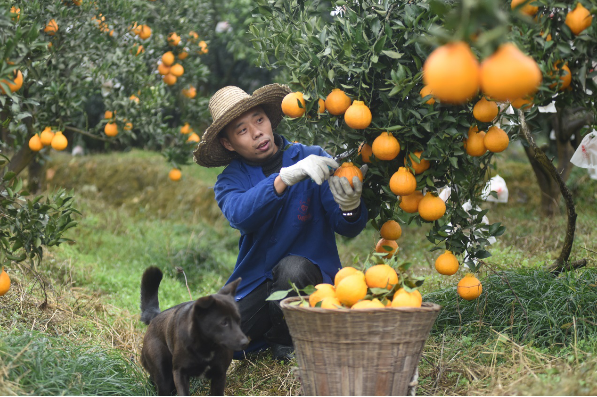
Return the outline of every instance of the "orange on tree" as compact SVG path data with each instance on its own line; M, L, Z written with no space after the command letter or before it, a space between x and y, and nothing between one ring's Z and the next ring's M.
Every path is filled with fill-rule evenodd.
M418 295L412 292L408 292L403 288L401 288L396 291L392 300L391 307L421 307L421 302Z
M441 218L445 214L446 210L446 206L444 201L440 197L436 196L428 191L419 203L418 210L419 214L424 220L429 221L434 221Z
M537 91L542 81L542 74L536 62L531 57L524 54L512 43L504 43L494 53L483 61L480 68L480 78L482 91L488 96L495 100L502 101L508 101L527 96Z
M196 88L193 86L188 86L190 87L186 89L182 89L181 91L184 96L190 99L191 99L195 98L196 94Z
M405 167L399 167L398 170L392 176L389 183L390 188L393 193L398 196L406 196L412 194L416 190L417 182L415 177L409 169Z
M341 280L339 284L335 287L336 296L344 306L350 307L360 300L364 299L367 294L367 285L364 279L358 274L350 275Z
M175 60L174 53L173 55L172 51L169 51L163 54L161 59L163 64L167 66L171 66L174 64Z
M473 300L480 296L482 292L482 284L473 274L469 273L463 278L459 282L457 286L457 292L463 299L468 300Z
M571 71L567 65L568 64L564 64L561 68L563 72L560 76L558 81L551 84L550 83L549 88L554 89L558 84L559 86L558 90L562 91L570 86L572 79ZM548 75L553 76L554 73L559 74L560 67L559 69L558 66L561 62L560 60L554 64L554 72L550 72Z
M107 110L106 112L105 110L104 117L106 119L110 119L114 117L114 112L112 111Z
M202 40L202 41L199 42L198 45L200 48L201 49L197 52L201 55L204 54L206 54L209 52L208 47L206 42Z
M356 129L364 129L368 127L371 123L372 119L372 115L370 109L365 105L363 101L359 101L355 100L352 104L346 111L344 115L344 120L347 125L351 128Z
M11 285L11 281L9 276L4 269L3 267L0 273L0 296L2 296L6 294L9 290Z
M325 111L325 101L323 99L319 98L318 101L318 112L319 114L323 114Z
M177 46L180 42L181 39L179 35L174 32L173 32L169 34L167 40L169 45L173 46Z
M185 49L179 53L177 57L178 57L179 60L183 60L187 58L189 54L188 52L188 48L185 47Z
M338 285L339 284L341 280L350 275L359 274L361 274L363 278L364 277L363 273L357 269L353 267L347 266L348 267L344 267L337 272L334 279L334 285Z
M578 35L581 33L591 25L593 18L590 11L583 6L580 2L578 2L575 9L568 12L565 19L565 23L572 32L573 34Z
M519 109L527 109L531 107L533 103L533 99L532 97L529 97L525 98L519 98L512 101L511 100L511 104L514 108Z
M315 305L326 297L336 297L336 291L334 286L326 283L322 283L315 285L316 292L315 290L310 296L309 294L309 303L311 307L314 307Z
M472 98L477 92L479 88L479 64L469 45L464 42L460 41L446 44L434 50L425 61L423 68L423 79L424 83L433 94L434 98L438 99L443 102L457 104L466 102Z
M51 143L55 135L52 131L50 127L46 127L42 132L40 135L40 139L43 146L47 146L51 145Z
M10 10L10 13L14 15L10 18L13 20L14 20L18 21L20 18L20 8L15 8L17 7L12 6Z
M139 37L144 40L148 39L151 36L152 32L151 28L149 26L145 25L141 25L140 31L139 33Z
M325 107L327 111L331 114L336 116L344 114L351 104L351 99L345 93L345 92L338 88L334 88L330 94L326 97L325 102Z
M353 178L356 176L362 183L363 179L363 175L359 167L355 166L350 162L345 162L334 172L334 176L339 177L344 177L348 179L350 186L354 188L353 182Z
M527 3L519 9L519 13L520 12L527 15L532 17L533 16L538 13L538 6L530 5L532 4L529 4L534 2L534 0L512 0L511 3L511 9L514 9L513 10L523 3Z
M453 275L458 271L459 265L458 259L456 257L451 251L445 249L445 252L438 257L435 262L435 268L437 272L443 275Z
M104 128L104 132L107 136L112 137L116 136L118 133L118 127L116 123L112 122L111 123L107 123Z
M375 251L379 253L383 253L387 254L383 257L387 259L390 258L395 254L398 249L398 245L396 241L387 239L381 238L376 245L375 250Z
M486 149L494 153L502 152L508 147L509 143L509 137L505 131L496 126L491 126L488 130L484 138L484 145Z
M68 143L68 141L66 137L62 134L62 131L57 131L51 143L52 148L58 151L62 151L63 150L67 147Z
M35 152L39 151L43 148L43 144L42 143L39 135L35 134L30 138L30 139L28 144L30 149Z
M187 140L187 142L199 142L200 140L200 138L198 134L194 132L192 132Z
M365 279L366 283L369 288L386 288L390 290L398 283L399 279L396 271L390 266L386 264L381 264L370 267L365 273Z
M370 156L373 154L371 146L365 142L364 142L359 146L359 150L358 152L361 156L362 159L364 163L371 163Z
M485 122L490 122L495 119L498 114L499 110L496 102L492 101L488 101L484 96L473 106L473 115L478 121Z
M170 73L163 76L163 81L168 85L173 85L176 83L177 79L177 77Z
M44 27L44 32L53 37L58 30L58 25L55 19L51 19L47 24L45 28Z
M418 207L420 202L424 197L421 191L418 190L409 195L400 196L400 200L399 207L404 211L408 213L414 213L418 212Z
M423 151L418 150L414 152L414 157L412 153L408 153L410 154L406 157L405 156L404 162L405 166L408 166L407 161L407 157L411 160L411 167L415 170L415 174L419 174L423 172L429 168L431 164L429 160L423 159L421 159L421 155ZM419 160L418 164L414 159L415 155Z
M393 220L389 220L384 223L380 229L380 236L388 240L398 240L402 234L402 230L400 225L397 221Z
M192 128L190 126L188 122L181 127L180 128L180 133L184 134L188 134L188 133L192 132Z
M126 131L129 131L133 129L133 124L130 122L126 122L124 127L122 128Z
M133 94L133 95L130 96L129 99L137 103L139 103L140 100L137 96Z
M354 304L351 308L351 310L367 309L384 308L386 307L376 298L375 298L371 300L362 300Z
M7 84L12 93L17 91L22 87L23 83L23 77L22 72L19 70L14 72L15 79L12 81L4 79L0 81L0 83L2 83ZM6 93L3 87L1 85L0 87L0 91L4 94Z
M431 88L427 85L420 90L420 94L422 98L423 98L429 95L432 95ZM432 105L435 103L435 99L432 97L425 102L427 104Z
M374 156L378 159L383 160L393 160L399 154L400 150L400 145L397 139L389 132L383 132L373 141L372 148L372 152Z
M189 34L190 39L188 39L192 42L196 42L197 41L199 37L197 33L193 31L190 31Z
M288 116L293 118L297 118L303 116L306 110L306 103L303 97L303 92L291 92L284 97L282 101L281 106L283 113ZM298 105L300 101L300 106Z
M158 72L163 76L168 75L170 72L170 66L168 66L162 62L158 66Z
M137 49L135 55L138 56L140 54L145 52L143 45L136 43L135 43L134 47Z
M172 168L169 173L169 179L173 181L178 181L180 180L182 175L181 170L176 168Z
M183 66L177 63L177 64L172 65L170 68L170 74L171 74L177 77L181 77L184 73L184 69Z
M485 131L481 131L479 132L477 126L470 126L468 133L468 138L464 142L464 147L467 153L471 156L475 157L479 157L485 154L487 150L484 144Z

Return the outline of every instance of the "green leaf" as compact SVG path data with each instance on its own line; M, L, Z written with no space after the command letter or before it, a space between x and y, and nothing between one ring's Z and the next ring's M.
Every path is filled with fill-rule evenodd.
M394 52L396 51L387 50L383 50L382 53L383 54L391 58L396 59L400 59L403 55L402 53Z
M290 289L288 290L278 291L274 292L269 296L266 299L266 301L272 301L284 299L291 291L292 293L292 289Z
M16 173L12 171L10 171L6 173L3 178L4 181L7 181L15 177L16 175Z

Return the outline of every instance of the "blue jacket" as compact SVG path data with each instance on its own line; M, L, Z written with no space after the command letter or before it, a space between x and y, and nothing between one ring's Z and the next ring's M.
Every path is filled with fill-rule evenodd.
M342 266L340 262L335 239L335 233L354 238L365 228L367 220L367 211L361 198L361 215L355 222L349 222L345 220L338 205L334 200L327 181L320 186L308 178L288 188L279 196L275 192L274 181L278 173L265 177L261 167L249 165L235 158L220 174L214 187L216 200L220 208L232 227L240 231L239 252L235 268L227 283L241 276L243 280L237 289L236 301L242 299L267 278L272 279L272 268L283 258L289 255L298 255L308 259L320 268L325 283L332 283L335 274ZM288 167L312 154L330 157L320 146L308 146L294 143L283 154L282 167ZM291 143L284 138L283 148Z

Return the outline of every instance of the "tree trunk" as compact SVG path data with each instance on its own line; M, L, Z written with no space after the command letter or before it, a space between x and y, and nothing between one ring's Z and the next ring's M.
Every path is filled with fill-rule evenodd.
M34 157L28 166L28 179L27 190L32 194L36 194L41 188L42 176L42 172L43 168L41 163Z

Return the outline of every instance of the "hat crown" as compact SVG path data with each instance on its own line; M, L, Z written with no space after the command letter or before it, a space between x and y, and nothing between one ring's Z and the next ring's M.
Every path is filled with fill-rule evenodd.
M236 104L245 99L250 97L250 95L240 88L235 86L227 86L217 91L210 100L208 107L213 120L217 120L232 109Z

